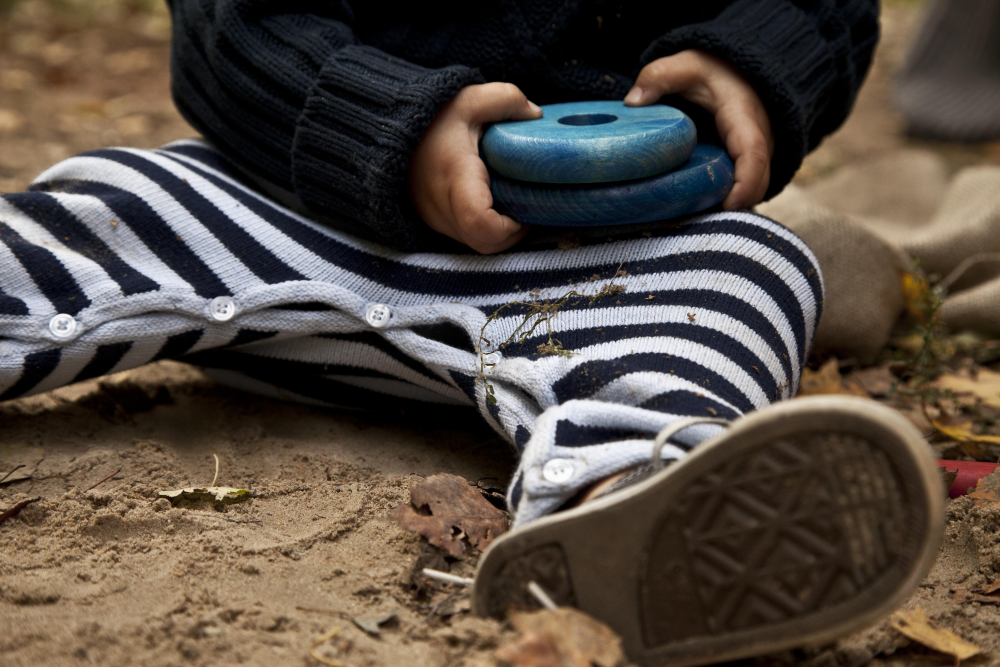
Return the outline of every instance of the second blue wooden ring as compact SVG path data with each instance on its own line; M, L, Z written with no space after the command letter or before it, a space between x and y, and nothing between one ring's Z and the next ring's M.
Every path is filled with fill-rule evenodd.
M734 183L734 167L724 148L699 143L686 164L677 170L649 178L619 183L560 185L515 181L491 172L491 188L495 209L521 223L543 226L591 226L632 224L659 221L704 210L721 202L731 190Z
M485 132L481 145L483 156L489 166L507 178L524 181L546 183L599 183L631 180L648 177L674 169L687 161L697 142L696 128L690 118L678 109L663 105L628 107L623 102L593 101L543 105L543 117L536 120L496 123Z

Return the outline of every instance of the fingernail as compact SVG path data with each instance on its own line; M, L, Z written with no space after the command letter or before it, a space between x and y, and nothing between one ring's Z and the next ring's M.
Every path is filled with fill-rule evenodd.
M629 92L624 99L625 103L636 104L641 100L643 92L642 88L638 86L634 86Z
M538 105L533 102L529 100L528 103L529 107L533 112L538 113L542 113L542 109Z

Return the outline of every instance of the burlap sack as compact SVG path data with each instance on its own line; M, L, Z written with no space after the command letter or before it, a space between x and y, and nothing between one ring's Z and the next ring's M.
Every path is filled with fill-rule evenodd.
M900 276L911 269L910 257L916 257L925 271L945 279L949 289L940 316L951 330L975 329L991 335L1000 335L1000 167L982 166L962 170L945 186L946 169L941 157L926 151L901 151L867 165L843 168L833 177L805 188L790 186L779 197L757 208L761 213L778 220L800 234L817 255L823 269L827 292L823 317L817 332L815 348L867 360L886 344L893 325L905 308Z

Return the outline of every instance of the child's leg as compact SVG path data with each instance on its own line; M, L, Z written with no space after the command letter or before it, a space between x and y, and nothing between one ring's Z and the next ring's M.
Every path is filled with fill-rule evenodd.
M822 287L815 259L801 241L783 227L751 213L705 215L653 233L566 249L533 249L496 256L398 253L348 237L289 213L237 183L225 162L200 142L182 142L158 151L106 150L67 160L43 174L29 192L3 196L0 208L0 398L4 400L169 357L181 357L210 369L219 379L267 393L328 404L372 403L388 394L414 400L475 406L523 455L509 498L519 523L553 511L587 485L650 459L655 433L683 415L734 417L793 395L820 311ZM718 427L689 428L663 455L675 459Z

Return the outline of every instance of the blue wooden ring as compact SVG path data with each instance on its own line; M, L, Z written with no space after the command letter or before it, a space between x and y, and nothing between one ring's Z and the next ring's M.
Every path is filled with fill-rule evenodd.
M542 107L544 114L541 119L498 123L491 126L482 139L482 153L488 165L503 176L516 180L546 183L600 183L645 178L674 169L687 161L697 142L696 128L690 118L675 108L663 105L628 107L619 101L593 101L547 105Z
M491 173L491 188L495 209L521 223L544 226L590 226L631 224L658 221L705 210L721 202L732 188L734 181L734 166L723 148L699 143L686 164L677 170L649 178L617 183L570 185L542 184L511 180L495 173Z

